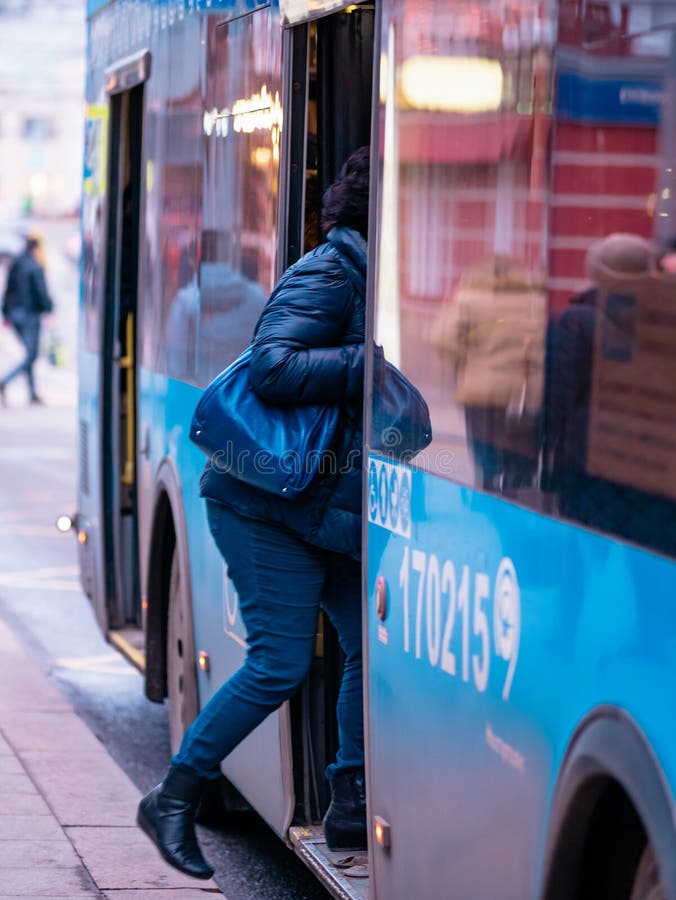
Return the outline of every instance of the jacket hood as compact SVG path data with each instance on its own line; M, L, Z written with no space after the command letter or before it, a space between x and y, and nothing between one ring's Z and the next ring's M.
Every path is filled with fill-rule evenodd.
M341 226L331 229L327 236L329 242L340 252L345 266L350 268L354 280L362 286L361 295L365 295L365 285L367 261L367 243L360 233L355 230Z

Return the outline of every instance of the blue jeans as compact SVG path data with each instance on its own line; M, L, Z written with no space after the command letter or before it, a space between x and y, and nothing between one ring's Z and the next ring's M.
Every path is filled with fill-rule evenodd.
M33 314L27 314L24 318L13 320L12 325L17 336L23 345L25 353L24 359L0 380L0 385L5 386L23 372L26 376L31 398L35 398L36 394L33 370L33 366L38 357L40 336L40 316Z
M337 707L339 746L336 762L327 768L326 774L330 781L337 772L364 766L364 747L362 691L361 583L360 565L348 557L314 548L278 526L240 516L222 504L207 499L207 514L210 530L228 567L229 575L239 595L239 608L247 631L248 649L244 664L211 698L187 731L172 764L185 767L204 777L218 777L220 762L273 711L296 692L309 671L314 651L318 609L322 606L338 632L339 641L346 658Z

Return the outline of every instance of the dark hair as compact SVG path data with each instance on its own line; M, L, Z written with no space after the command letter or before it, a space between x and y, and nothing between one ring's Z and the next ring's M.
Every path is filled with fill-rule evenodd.
M35 237L31 236L25 236L25 249L27 252L31 252L39 247L39 241Z
M344 164L336 181L327 189L322 200L321 227L325 234L335 227L343 226L357 230L366 240L368 229L369 169L370 157L370 147L364 146L355 151Z

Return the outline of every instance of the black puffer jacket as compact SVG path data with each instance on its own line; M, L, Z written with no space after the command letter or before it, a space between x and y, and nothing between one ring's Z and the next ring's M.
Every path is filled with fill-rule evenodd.
M28 317L35 317L52 311L53 303L48 293L42 268L29 252L24 252L13 261L9 271L2 307L2 316L9 321L23 321Z
M289 501L245 484L207 464L201 477L201 495L228 505L241 515L279 524L315 546L361 558L362 424L364 366L366 243L357 231L338 227L329 233L328 241L307 254L286 271L267 302L255 330L249 377L253 388L265 400L274 404L338 404L342 410L333 449L335 462L330 473L319 474L307 492Z

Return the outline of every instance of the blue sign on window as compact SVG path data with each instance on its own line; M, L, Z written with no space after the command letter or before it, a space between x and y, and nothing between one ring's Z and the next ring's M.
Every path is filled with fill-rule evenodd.
M558 75L557 94L557 113L559 117L588 122L601 123L658 125L663 92L660 81L646 80L604 80L586 77L572 73L562 73Z

